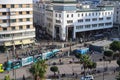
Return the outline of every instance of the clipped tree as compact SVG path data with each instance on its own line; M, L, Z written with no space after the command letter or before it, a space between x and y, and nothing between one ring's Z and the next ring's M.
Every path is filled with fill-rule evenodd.
M10 76L8 75L6 75L4 79L5 80L10 80Z
M108 50L109 51L104 51L104 56L108 57L112 57L113 53L112 51Z
M109 58L109 61L111 61L111 57L113 56L113 51L107 50L108 51L104 51L104 56Z
M119 66L120 68L120 58L119 60L118 58L117 63Z
M34 77L34 80L41 80L45 78L46 68L47 70L47 63L46 65L45 60L38 60L37 62L32 65L30 69L29 68L30 73L32 73Z
M57 71L58 73L58 67L56 66L51 66L50 69L54 74L55 77L56 73Z
M120 51L120 42L118 41L113 41L110 45L110 49L114 51Z
M0 51L4 53L6 52L7 48L6 46L0 46Z

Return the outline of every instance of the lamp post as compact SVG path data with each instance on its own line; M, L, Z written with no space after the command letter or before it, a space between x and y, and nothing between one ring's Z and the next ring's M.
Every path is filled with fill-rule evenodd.
M15 44L13 40L14 35L13 37L12 35L12 39L13 51L13 58L14 60L16 56L15 53ZM14 69L14 63L13 66L13 75L15 80L16 80L16 69Z
M105 56L103 54L103 80L104 80L104 76L105 66ZM104 51L103 52L104 54Z

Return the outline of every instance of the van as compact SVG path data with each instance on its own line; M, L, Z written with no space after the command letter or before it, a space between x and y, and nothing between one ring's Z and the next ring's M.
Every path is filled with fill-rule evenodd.
M94 80L94 79L93 75L85 75L87 76L82 76L80 80Z

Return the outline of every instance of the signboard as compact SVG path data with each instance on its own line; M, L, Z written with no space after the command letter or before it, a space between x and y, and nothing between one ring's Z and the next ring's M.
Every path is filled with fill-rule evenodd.
M25 66L30 64L33 63L33 56L29 56L31 57L23 58L22 59L22 66Z

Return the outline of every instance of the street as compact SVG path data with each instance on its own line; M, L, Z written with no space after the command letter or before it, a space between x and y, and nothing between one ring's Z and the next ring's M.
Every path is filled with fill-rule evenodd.
M63 80L65 80L67 79L65 78L69 78L69 79L66 80L68 80L71 79L69 80L72 80L76 78L74 74L74 76L72 76L73 73L77 74L77 78L76 80L78 79L79 80L82 75L81 76L81 72L83 72L82 65L75 63L71 63L70 65L70 61L73 61L73 57L75 62L76 61L77 61L79 60L74 57L74 56L70 56L68 57L63 55L63 53L67 51L67 53L70 49L70 47L64 47L66 48L61 48L62 52L58 53L63 56L59 58L54 58L47 61L48 67L46 75L47 79L48 77L53 75L53 72L50 71L50 67L52 66L54 62L57 64L60 74L60 75L65 74L66 74L66 77L62 77L61 76L61 80L63 78ZM104 73L107 74L107 75L104 76L105 79L104 80L114 80L116 75L116 74L113 73L114 71L118 66L116 63L116 61L111 61L111 63L107 62L109 61L105 62L99 60L102 59L103 55L104 54L98 53L93 53L95 54L91 54L90 57L92 61L97 62L97 66L96 71L99 71L99 73L95 72L97 73L94 74L95 80L103 80L103 75L102 76L104 68L107 67L108 67L108 71ZM13 70L12 70L8 73L9 72L1 73L0 74L0 79L3 79L5 75L9 74L11 78L15 78L15 73L16 75L17 80L21 80L21 79L23 76L24 74L26 78L28 77L32 78L31 74L29 72L30 64L29 66L23 67L19 68L21 69L16 69L13 74ZM2 63L7 60L6 55L7 54L1 54L0 57L1 57L0 59L0 63ZM77 45L73 45L71 49L73 50L77 48L81 48L79 47L83 45L84 44L75 44ZM60 58L63 63L61 66L59 63ZM27 51L27 49L25 49L21 51L19 49L19 52L24 52L24 50ZM12 55L12 53L9 54ZM111 73L109 74L107 73Z
M82 65L73 63L71 64L69 64L69 61L73 59L71 58L64 58L61 60L65 63L63 65L59 65L59 63L59 59L48 60L47 64L49 64L50 61L50 66L48 66L47 73L46 72L46 77L49 76L53 75L53 72L50 71L50 67L51 67L53 62L54 62L58 63L58 65L57 65L61 75L64 74L69 75L65 77L69 77L68 78L72 76L69 76L73 74L74 73L72 72L77 73L79 79L81 75L80 75L83 70L81 67L82 67ZM16 77L18 80L22 78L23 75L25 75L25 77L31 77L31 73L30 75L29 70L30 66L26 66L28 67L23 67L19 69L16 69ZM104 75L100 75L103 74L102 70L103 71L104 64L103 66L104 63L102 62L97 62L97 66L96 70L99 71L97 70L101 71L100 73L96 73L94 74L95 76L95 80L101 80L103 76ZM107 62L107 66L110 66L107 68L109 68L107 72L105 72L106 75L107 74L108 75L108 73L111 73L115 72L113 70L117 67L119 66L116 64L116 61L112 61L110 64L108 63ZM0 74L0 79L3 79L6 74L9 74L12 79L13 77L14 79L15 75L14 73L14 78L13 75L13 70L12 70L8 73L9 72L1 73ZM116 76L116 74L112 74L112 75L113 76L113 78L112 78L108 77L105 75L105 79L107 80L114 80L114 76ZM111 74L109 74L110 76ZM74 76L73 77L74 79Z

